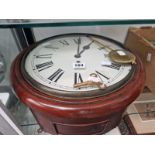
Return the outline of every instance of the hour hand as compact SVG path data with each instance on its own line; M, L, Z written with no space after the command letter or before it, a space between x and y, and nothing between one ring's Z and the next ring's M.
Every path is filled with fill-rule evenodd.
M81 50L77 56L76 54L76 58L80 58L82 53L86 50L90 49L91 44L95 41L91 41L88 45L83 46L82 52Z

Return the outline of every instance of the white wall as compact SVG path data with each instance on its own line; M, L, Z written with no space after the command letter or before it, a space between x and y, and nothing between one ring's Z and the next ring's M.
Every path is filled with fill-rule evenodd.
M45 38L48 37L60 34L69 33L90 33L102 35L107 36L111 38L113 38L122 42L123 42L127 32L128 27L126 26L82 26L78 27L62 27L54 28L56 27L48 28L34 28L33 30L37 41Z
M74 27L76 26L70 27L63 27L39 28L34 28L33 30L37 41L52 36L60 34L69 33L92 33L106 36L114 39L119 41L123 43L125 38L127 34L128 28L131 27L151 26L155 26L155 25L148 25L150 24L144 25L145 24L141 25L123 25L101 26L84 26ZM63 22L64 20L31 20L34 22L49 22L47 21L54 22ZM72 20L68 20L66 21L70 21ZM75 21L74 19L73 21Z

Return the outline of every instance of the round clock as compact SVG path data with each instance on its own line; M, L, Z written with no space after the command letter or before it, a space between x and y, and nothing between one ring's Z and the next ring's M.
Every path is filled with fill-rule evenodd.
M75 33L73 34L67 34L55 36L41 41L35 44L22 52L15 60L12 65L11 72L11 77L12 85L18 98L30 108L43 130L53 134L99 134L104 133L115 127L119 123L122 114L126 108L140 93L144 85L144 72L142 64L138 57L133 54L126 49L118 42L105 37L91 34Z

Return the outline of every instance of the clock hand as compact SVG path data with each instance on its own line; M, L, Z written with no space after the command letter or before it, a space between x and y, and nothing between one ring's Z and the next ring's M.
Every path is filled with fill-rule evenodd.
M79 56L78 54L76 58L80 58L82 53L86 50L90 49L91 44L95 41L90 42L88 45L83 46L83 47L82 51L80 51Z
M120 49L114 49L109 46L106 45L97 40L93 37L89 37L90 39L91 40L95 42L97 44L102 48L110 50L109 51L109 57L110 57L112 61L119 63L121 63L125 64L130 63L135 64L136 59L135 55L134 55L131 53L127 51Z
M100 42L94 38L93 37L89 37L89 39L93 41L97 44L102 48L108 49L109 51L110 52L116 50L112 48L111 47Z
M81 57L79 56L80 54L79 53L81 41L81 40L80 36L78 39L78 43L77 54L73 56L76 58L77 58Z

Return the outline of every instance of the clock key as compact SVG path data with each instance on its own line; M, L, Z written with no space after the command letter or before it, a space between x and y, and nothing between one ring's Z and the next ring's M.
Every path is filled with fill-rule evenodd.
M93 86L94 88L94 86L99 88L100 89L105 89L106 87L106 85L101 82L87 81L84 82L75 84L74 83L74 88L88 87L89 87Z
M79 83L76 83L74 84L74 88L88 87L93 86L94 88L94 86L99 88L100 89L105 89L106 87L106 86L102 81L101 83L100 79L96 73L91 73L89 76L87 81Z

